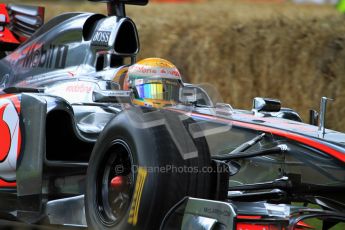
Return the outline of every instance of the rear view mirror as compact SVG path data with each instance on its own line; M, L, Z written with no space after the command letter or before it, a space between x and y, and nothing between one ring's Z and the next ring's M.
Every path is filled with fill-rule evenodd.
M193 103L193 104L197 102L197 89L193 87L181 87L179 93L179 100L183 103Z
M252 109L253 111L262 112L279 112L281 108L281 102L277 99L266 98L256 97L253 101L253 105Z
M190 84L186 84L184 87L180 88L179 96L180 100L180 102L190 104L195 104L193 105L204 107L202 106L210 107L214 107L213 103L210 97L207 93L202 87L195 85Z

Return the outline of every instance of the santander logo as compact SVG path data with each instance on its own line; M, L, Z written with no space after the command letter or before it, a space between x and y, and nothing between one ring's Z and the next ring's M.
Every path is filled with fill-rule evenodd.
M21 141L19 123L19 116L17 111L14 105L11 100L7 99L1 99L0 102L0 179L10 182L16 180L16 169L17 157L20 150L20 145Z

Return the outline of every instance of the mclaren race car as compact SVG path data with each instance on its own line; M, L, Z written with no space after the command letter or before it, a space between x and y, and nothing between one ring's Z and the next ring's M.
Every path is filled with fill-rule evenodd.
M56 17L44 24L44 8L0 3L0 131L0 219L36 225L87 227L91 229L224 229L230 230L345 229L345 134L325 128L326 97L322 99L322 107L318 121L317 112L313 112L309 124L303 123L299 115L291 109L282 108L279 100L255 97L252 111L234 109L228 104L217 101L211 88L186 83L179 90L177 104L161 108L133 105L133 91L124 89L122 81L115 77L122 74L126 61L134 65L139 49L139 39L135 23L125 15L125 4L146 5L148 0L107 0L108 15L89 13L66 13Z

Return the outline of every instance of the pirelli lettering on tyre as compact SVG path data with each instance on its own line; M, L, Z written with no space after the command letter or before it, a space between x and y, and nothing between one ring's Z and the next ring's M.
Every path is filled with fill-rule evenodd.
M93 37L92 40L91 45L96 46L103 46L107 47L110 39L111 33L110 31L97 31Z
M138 221L138 217L140 205L140 202L142 194L143 189L147 175L147 171L145 168L139 167L137 177L134 194L132 202L128 220L128 223L133 225L135 227Z

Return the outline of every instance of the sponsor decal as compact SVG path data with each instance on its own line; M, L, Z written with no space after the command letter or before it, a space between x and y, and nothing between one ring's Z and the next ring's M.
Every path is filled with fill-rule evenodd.
M0 187L3 186L9 187L15 186L16 172L16 165L18 154L19 156L21 141L21 136L19 124L19 117L18 112L20 108L18 103L19 101L17 97L13 98L12 97L0 99L0 137L1 135L0 144ZM17 110L16 105L18 108Z
M60 84L57 85L53 87L47 88L45 92L53 95L62 97L70 103L91 102L92 102L92 93L97 86L95 83L89 82L78 81L74 81L72 82L67 82Z
M204 212L208 214L214 214L218 216L222 216L229 217L233 214L230 211L226 210L221 210L216 208L212 208L204 207Z
M151 77L158 76L164 78L177 78L181 77L180 73L175 69L177 68L173 68L163 67L165 68L149 66L138 64L137 64L130 67L129 66L130 71L134 77L138 77L143 76Z
M138 216L140 204L140 202L145 181L147 176L147 169L143 168L144 167L139 167L138 173L137 175L137 179L135 187L134 196L132 202L128 220L128 223L133 225L135 227L138 221Z
M111 32L109 31L97 31L93 37L92 40L91 45L96 46L108 46L108 45L110 38Z
M81 84L77 84L75 85L71 85L66 87L66 92L69 93L91 93L92 89L92 86L88 85Z
M147 67L143 65L137 64L138 65L134 65L130 67L131 71L140 73L149 74L157 74L155 73L159 72L159 67L153 68L155 67Z
M68 46L66 45L49 45L49 47L47 47L41 46L37 48L37 47L38 46L34 45L33 46L28 48L26 51L25 56L21 61L23 68L46 68L61 69L65 68L68 51Z

